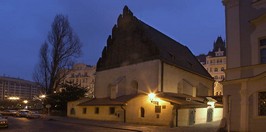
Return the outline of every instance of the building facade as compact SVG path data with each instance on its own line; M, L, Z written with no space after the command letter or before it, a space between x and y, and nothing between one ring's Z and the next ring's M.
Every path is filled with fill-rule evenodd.
M226 81L223 83L224 87L224 115L227 119L228 127L229 131L252 131L256 132L261 131L265 131L266 127L265 125L266 119L266 44L266 0L222 0L225 7L226 25L227 58Z
M198 56L197 57L200 62L215 80L214 87L214 95L216 96L223 95L223 86L221 83L225 78L225 72L224 72L226 68L226 50L225 41L221 38L223 37L218 37L215 42L214 42L212 51L210 51L207 55L203 54L202 54Z
M1 77L0 78L0 100L7 100L11 98L9 97L17 97L20 99L25 99L30 100L34 98L34 96L36 96L38 97L40 93L40 89L36 84L36 83L29 81L21 79L8 77L3 76Z
M72 83L77 84L84 88L87 88L88 90L87 96L93 96L94 87L95 81L95 77L96 67L94 66L87 65L82 63L78 63L73 65L72 69L69 69L66 76L63 81L63 83L69 82Z
M97 63L95 83L95 98L89 100L68 102L68 116L73 117L100 120L106 120L136 123L175 126L184 126L197 124L217 120L221 117L222 108L215 108L215 99L207 98L203 96L213 96L213 79L187 47L179 43L138 19L133 14L125 5L123 12L118 18L117 24L112 28L112 33L107 40L107 46L104 47L102 54ZM206 103L211 101L212 105Z

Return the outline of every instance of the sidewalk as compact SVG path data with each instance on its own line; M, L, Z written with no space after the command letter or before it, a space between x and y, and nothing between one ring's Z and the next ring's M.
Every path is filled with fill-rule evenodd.
M84 125L88 126L92 126L103 127L112 129L123 130L139 132L216 132L219 126L220 121L216 121L204 124L200 124L191 126L181 127L177 127L171 128L167 126L160 126L144 125L129 123L118 122L110 121L101 121L84 119L80 119L67 117L51 116L47 116L45 119L53 121L58 121L67 123Z

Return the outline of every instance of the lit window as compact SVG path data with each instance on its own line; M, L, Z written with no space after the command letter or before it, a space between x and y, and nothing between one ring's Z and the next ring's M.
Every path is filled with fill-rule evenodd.
M258 95L258 115L261 116L266 116L266 92L259 92Z
M260 63L265 64L266 62L266 39L261 39L260 42Z
M224 75L221 75L221 79L224 79Z

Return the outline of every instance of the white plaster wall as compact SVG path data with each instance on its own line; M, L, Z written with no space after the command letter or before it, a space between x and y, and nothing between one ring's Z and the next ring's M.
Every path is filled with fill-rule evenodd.
M223 115L223 108L214 108L213 111L213 121L217 121L222 119Z
M178 89L178 83L182 81L183 81L183 79L187 80L189 83L193 85L193 87L199 87L200 83L202 84L208 88L206 93L205 93L201 96L205 95L205 96L214 94L213 93L213 89L212 87L213 85L213 81L198 75L192 73L181 69L164 63L164 68L163 85L163 91L166 92L170 92L177 93ZM191 92L185 93L193 96L193 90L187 90Z
M76 115L72 115L70 114L71 108L74 108L77 114L77 109L80 109L76 106L81 103L90 100L88 99L80 99L82 100L72 101L68 102L67 105L67 116L72 117L76 117Z
M196 108L195 119L195 124L206 123L207 119L207 108Z
M141 95L129 101L127 107L126 105L126 109L127 113L126 114L127 122L132 123L148 124L157 125L163 125L167 126L170 124L172 116L172 112L173 106L169 103L162 100L159 100L159 105L165 105L166 107L166 109L161 109L161 113L156 113L155 112L155 104L151 103L147 95ZM140 108L143 107L145 111L145 117L140 117ZM159 115L159 118L157 118L157 114ZM175 119L174 117L173 119Z
M74 117L82 119L89 119L98 120L115 121L121 121L122 123L123 119L123 111L120 106L77 106L76 109L76 115ZM115 107L115 113L119 113L119 118L118 116L114 114L110 114L109 112L109 108L111 107ZM99 109L99 114L95 114L95 108L98 107ZM84 115L83 110L83 108L86 108L87 110L87 111Z
M189 124L189 110L187 109L179 109L178 112L178 126L188 126Z
M251 44L252 60L252 65L255 65L260 63L260 45L259 40L265 38L266 38L266 18L261 18L262 20L255 23L254 22L255 28L254 32L251 33Z
M138 86L139 92L145 92L154 91L158 89L159 83L159 70L160 60L154 60L146 62L145 62L117 68L96 72L95 94L95 98L99 98L110 97L109 93L110 89L107 87L120 77L126 76L125 77L125 85L121 88L125 90L125 94L130 94L131 89L130 91L132 81L136 80L138 82Z

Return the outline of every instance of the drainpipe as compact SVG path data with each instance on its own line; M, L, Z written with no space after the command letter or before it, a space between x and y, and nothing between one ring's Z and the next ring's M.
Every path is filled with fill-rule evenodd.
M126 123L126 109L122 106L124 105L121 105L121 109L123 109L124 113L124 121L122 122Z
M176 108L176 127L178 127L178 108Z

